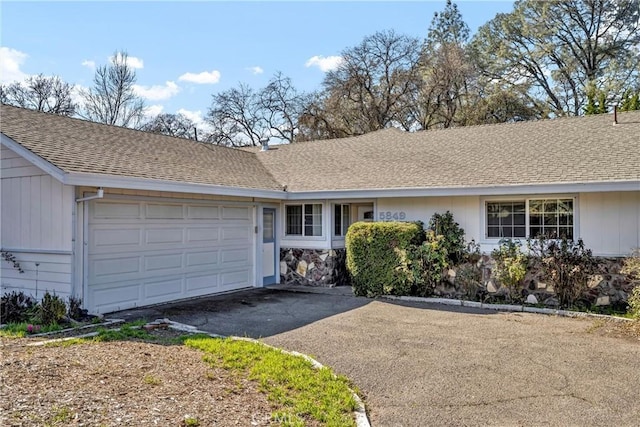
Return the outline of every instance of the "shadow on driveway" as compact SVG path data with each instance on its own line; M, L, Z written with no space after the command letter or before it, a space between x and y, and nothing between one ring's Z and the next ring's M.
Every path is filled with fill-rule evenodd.
M107 317L120 318L130 321L142 319L149 320L164 318L194 326L204 331L222 335L249 336L255 338L263 338L294 330L321 320L360 308L377 301L392 305L448 312L493 315L495 311L465 307L402 301L382 300L354 296L348 287L336 288L304 288L297 290L290 288L267 288L253 289L142 308L132 309L111 313Z

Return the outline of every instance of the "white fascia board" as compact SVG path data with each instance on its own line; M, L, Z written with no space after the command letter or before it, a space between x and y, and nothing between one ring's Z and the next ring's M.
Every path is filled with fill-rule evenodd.
M254 189L206 184L129 177L82 173L67 173L64 178L64 183L69 185L82 186L126 189L167 192L186 193L205 194L227 196L251 197L281 200L286 198L287 193L283 191Z
M4 134L0 133L0 143L9 149L13 151L37 167L61 182L64 182L64 171L60 169L51 163L27 149L9 137Z
M462 196L485 196L508 195L537 194L578 193L624 191L640 191L640 179L630 181L600 182L570 183L559 183L531 185L484 186L480 187L403 188L389 189L351 190L317 191L288 192L287 200L328 199L354 199L377 198L412 197Z

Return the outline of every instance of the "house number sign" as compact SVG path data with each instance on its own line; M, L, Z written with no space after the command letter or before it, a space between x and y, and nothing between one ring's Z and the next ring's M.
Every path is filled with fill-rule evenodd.
M402 211L380 211L379 214L379 220L382 221L402 221L406 219L406 213Z

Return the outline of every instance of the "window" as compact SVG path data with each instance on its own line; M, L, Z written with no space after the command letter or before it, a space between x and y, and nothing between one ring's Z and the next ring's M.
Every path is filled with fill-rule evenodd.
M533 238L543 235L548 238L561 238L574 239L574 200L570 198L558 199L527 199L523 200L486 202L486 238Z
M322 236L322 204L304 204L302 205L286 205L286 235L309 236Z
M334 236L345 236L348 228L350 224L350 205L344 204L336 204L334 207Z

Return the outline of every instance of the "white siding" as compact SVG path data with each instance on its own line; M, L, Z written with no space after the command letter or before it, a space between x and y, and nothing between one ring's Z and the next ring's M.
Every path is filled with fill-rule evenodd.
M595 255L608 256L621 256L628 255L635 248L640 247L640 191L635 192L581 193L579 197L579 232L587 247L591 249Z
M378 199L374 220L379 221L381 217L389 211L391 215L404 213L404 221L422 221L426 226L434 213L444 213L449 210L453 215L455 220L465 231L465 238L468 242L472 239L479 243L481 233L479 205L481 204L478 196L458 196L456 197L432 197L410 198L394 198Z
M12 252L25 271L22 275L6 261L2 259L0 271L2 292L18 288L34 295L37 287L38 297L42 297L42 290L54 291L61 296L68 295L71 291L72 214L74 199L74 188L62 184L9 149L3 146L1 150L0 219L0 244L2 249ZM36 262L38 265L36 283Z
M46 175L46 173L13 151L1 145L0 150L0 162L2 174L2 179L7 178L31 176Z
M24 251L13 251L12 253L25 273L21 273L6 261L2 259L2 266L0 288L0 294L13 291L22 291L41 300L46 290L66 299L71 294L71 254L59 253L48 253Z

